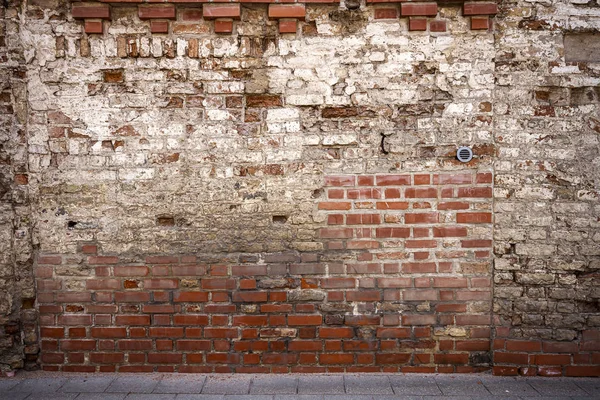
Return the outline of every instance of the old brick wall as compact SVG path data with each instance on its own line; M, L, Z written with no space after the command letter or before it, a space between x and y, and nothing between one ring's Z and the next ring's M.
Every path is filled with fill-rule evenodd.
M600 233L599 228L600 146L600 58L595 50L599 44L600 10L597 3L557 1L550 3L505 2L498 17L496 48L496 85L494 101L495 140L498 147L498 158L495 165L495 238L494 309L497 316L494 347L495 373L534 375L600 375L600 324L599 303ZM572 39L575 34L594 33L578 43Z
M32 203L30 213L37 252L35 268L43 369L70 371L291 372L354 371L473 372L495 367L496 374L597 374L598 313L594 287L598 228L597 63L566 64L562 39L564 32L595 29L595 5L504 3L492 26L495 4L371 4L352 12L337 4L281 5L104 4L38 0L24 4L19 32L26 69L28 165L19 178ZM464 165L455 159L459 145L472 146L476 158Z
M37 314L34 308L35 296L33 273L33 259L30 232L30 210L28 202L28 192L27 139L25 127L27 120L26 85L26 71L24 67L23 50L20 43L18 16L20 9L19 2L6 2L4 7L0 8L0 372L10 371L16 368L30 368L36 365L39 350L37 332Z

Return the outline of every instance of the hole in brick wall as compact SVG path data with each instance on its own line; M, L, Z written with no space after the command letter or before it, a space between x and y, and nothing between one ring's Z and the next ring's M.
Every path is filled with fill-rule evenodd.
M34 308L35 302L35 298L24 298L26 299L22 299L22 309L30 309Z
M288 220L288 216L284 216L278 215L280 216L273 216L272 219L274 224L285 224Z
M175 224L175 222L174 217L170 216L160 216L158 217L157 218L157 224L160 226L174 226Z
M67 227L70 229L74 229L77 226L78 222L76 221L68 221L67 223Z
M566 33L564 37L565 59L566 62L600 62L600 33Z

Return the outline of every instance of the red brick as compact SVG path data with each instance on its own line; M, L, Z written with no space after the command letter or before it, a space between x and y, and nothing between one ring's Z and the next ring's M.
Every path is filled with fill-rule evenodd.
M540 341L522 340L506 340L506 350L512 351L535 352L541 352L542 346Z
M335 288L354 288L356 281L354 278L326 278L320 280L322 288L330 289Z
M437 15L438 10L437 3L432 2L428 3L401 3L401 16L433 16Z
M146 292L115 292L115 301L120 302L146 302L150 301L150 293Z
M103 32L103 23L102 21L90 20L85 20L84 23L84 29L85 33L90 34L102 34Z
M184 328L176 327L151 327L149 333L150 337L165 337L172 338L183 337L184 333Z
M393 339L400 338L410 338L411 334L411 328L377 328L377 332L376 334L378 338L386 339L395 338Z
M294 340L289 342L288 347L288 351L310 352L314 352L321 351L323 347L322 341L318 340Z
M354 354L320 354L319 357L320 364L326 365L347 364L354 364Z
M472 18L471 16L470 26L471 30L488 30L490 26L490 22L489 17L485 16L486 17L479 17L473 16ZM479 176L484 174L478 174L477 177L477 181L479 184Z
M151 33L161 34L162 33L168 33L169 29L169 22L165 21L151 20L150 23L150 29Z
M393 8L389 7L391 8L376 8L374 11L374 19L397 19L398 17L398 12L397 8Z
M238 328L204 328L204 338L237 338L239 335Z
M565 375L568 376L591 377L600 377L600 365L592 365L590 366L567 366L565 370Z
M578 348L577 343L567 342L542 342L543 352L550 353L578 353Z
M395 288L410 287L412 282L413 281L409 278L377 278L377 286L381 288Z
M102 327L104 328L97 327L93 327L91 330L92 337L97 338L123 338L127 337L127 332L126 328L110 327Z
M236 284L235 280L231 279L213 278L215 279L202 279L201 283L202 289L217 290L230 290L235 289L235 284Z
M117 325L126 325L124 326L133 325L150 325L150 315L117 315L115 318Z
M375 355L377 364L404 364L409 362L412 355L411 353L378 353Z
M173 324L176 325L192 326L203 325L208 325L209 321L207 315L187 314L180 315L173 315Z
M267 302L267 292L234 292L232 298L233 302L244 302L242 303L251 302Z
M404 215L405 223L409 224L426 223L437 223L439 220L439 213L408 213Z
M288 315L287 319L289 326L296 326L317 325L321 325L322 321L322 315Z
M240 355L233 353L210 353L206 355L206 362L209 364L240 364Z
M409 249L410 248L433 248L437 247L438 244L436 240L407 240L405 243L405 248Z
M181 306L177 305L175 306L167 304L150 304L148 305L143 305L142 308L142 312L146 313L159 314L171 314L179 311Z
M369 176L361 175L363 176L358 176L358 185L361 186L373 186L374 184L374 178L373 176Z
M216 19L214 22L214 32L217 33L232 33L233 31L233 19Z
M436 272L436 263L402 263L402 271L405 273L432 273Z
M58 324L67 326L86 325L92 325L92 315L58 315Z
M460 354L434 354L434 362L437 364L467 364L469 359L469 353L462 353Z
M233 316L233 326L263 326L267 325L268 317L265 315L247 315L243 316Z
M474 15L492 15L498 12L497 2L466 2L463 6L463 15L467 16Z
M353 228L320 228L320 238L336 238L334 239L353 238Z
M461 202L439 202L438 205L437 209L440 210L465 210L470 208L470 207L469 203Z
M478 239L474 239L470 240L462 240L461 243L463 248L485 248L493 246L492 245L492 241L490 240Z
M142 5L138 6L138 15L140 19L175 19L175 6L171 4L166 5Z
M405 191L405 197L408 198L437 198L438 193L436 188L407 188Z
M356 177L354 176L326 176L325 179L325 186L333 186L337 187L344 186L355 186L356 182Z
M92 363L109 364L121 363L124 362L124 353L90 353L90 360Z
M447 226L445 227L433 227L433 233L434 237L462 237L467 236L467 229L464 227L459 227Z
M297 30L297 20L295 19L283 19L279 20L279 33L283 34L286 33L293 33L295 34Z
M402 317L402 325L435 325L437 321L435 315L408 315L404 314Z
M175 364L178 364L182 362L183 354L177 353L148 353L148 362L151 363Z
M149 272L148 267L144 266L119 266L113 268L115 276L147 276Z
M117 264L119 261L119 257L113 256L92 256L88 257L88 264L98 264L102 265L109 264Z
M347 189L347 199L381 199L381 190L377 188L362 188L360 189Z
M467 287L467 278L453 277L443 278L439 277L435 277L433 280L433 287L456 288Z
M457 223L492 223L492 213L486 213L482 212L480 213L457 213Z
M534 363L538 365L567 365L571 364L571 355L563 354L559 355L545 354L536 354L534 359Z
M282 18L295 18L304 19L306 13L304 4L270 4L268 10L268 14L269 18L275 19Z
M381 222L379 214L350 214L346 216L346 222L348 225L373 224L380 224Z
M69 351L90 350L96 350L96 340L61 340L60 343L60 347L62 351Z
M208 302L208 292L175 292L173 295L173 301L176 302Z
M494 354L494 361L496 364L501 363L515 364L526 365L528 364L529 356L527 353L507 353L495 351Z
M320 202L318 206L320 210L350 210L351 208L351 203L349 202Z
M366 302L379 301L381 298L381 293L378 291L346 291L346 300L354 302Z
M376 182L378 186L385 186L406 185L411 185L411 175L377 175L376 178Z
M96 3L92 4L74 4L72 7L71 14L74 18L78 19L87 18L91 18L110 19L110 8L108 4L99 4Z
M202 276L206 275L206 266L198 265L184 265L180 266L171 266L173 276Z
M434 21L430 21L429 26L430 32L446 32L447 28L447 26L446 21L442 20L432 20Z
M146 279L142 282L144 282L144 289L148 290L157 289L177 289L179 282L177 279Z
M42 353L41 357L42 363L47 364L62 364L64 363L65 357L64 353L52 353L44 352L46 353Z
M63 327L41 327L40 330L40 336L43 338L61 338L65 337L65 331Z

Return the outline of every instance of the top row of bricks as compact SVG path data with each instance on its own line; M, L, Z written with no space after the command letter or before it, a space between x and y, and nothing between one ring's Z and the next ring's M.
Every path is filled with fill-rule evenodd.
M325 186L341 187L344 186L385 186L408 185L421 185L440 184L447 185L451 184L464 185L475 183L480 184L492 183L493 175L487 171L482 173L478 173L474 176L471 174L435 174L432 176L428 174L402 175L364 175L354 176L350 175L328 176L325 177Z
M242 0L233 2L212 2L203 6L203 15L204 19L221 18L240 18L240 3L274 3L274 1L262 0ZM72 17L79 19L110 19L110 5L97 3L78 3L72 5ZM176 15L174 4L145 4L138 7L139 19L174 19ZM435 16L438 12L438 4L434 2L402 2L400 10L402 16ZM305 18L305 4L270 4L268 13L270 18ZM467 16L476 15L492 15L497 13L497 4L493 2L465 2L463 6L463 15ZM186 0L178 0L174 1L168 0L159 3L209 3L208 1ZM340 1L328 0L303 0L298 3L337 3ZM142 3L142 0L124 0L114 1L100 0L105 3ZM391 2L386 0L373 0L369 2ZM147 3L159 2L151 0Z

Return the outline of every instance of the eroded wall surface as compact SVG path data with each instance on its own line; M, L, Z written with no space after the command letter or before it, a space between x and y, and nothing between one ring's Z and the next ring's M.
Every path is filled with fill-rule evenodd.
M576 32L597 32L596 4L505 2L493 22L487 17L496 4L429 5L368 4L353 12L337 4L312 4L276 18L267 4L249 4L219 12L206 5L93 4L35 0L11 10L22 52L27 116L25 166L6 165L13 177L5 214L14 238L21 236L16 198L33 204L24 215L34 226L32 239L24 230L27 245L36 247L35 273L41 342L40 365L46 370L87 371L272 372L472 372L492 368L497 374L598 375L598 304L595 271L598 259L598 64L578 49ZM24 257L19 257L13 238L10 265L22 262L13 275L31 271ZM457 146L471 146L476 157L466 164L455 160Z
M502 8L496 39L495 138L499 156L495 164L495 270L494 309L497 319L494 364L500 373L559 375L598 374L600 334L598 276L600 266L599 197L600 72L597 51L600 9L596 3L557 2L547 3L505 2Z
M34 368L37 364L39 349L33 273L33 256L30 230L31 226L29 202L27 152L27 133L25 128L27 120L27 104L26 71L19 34L19 2L8 2L0 10L0 371L10 371L17 368Z

